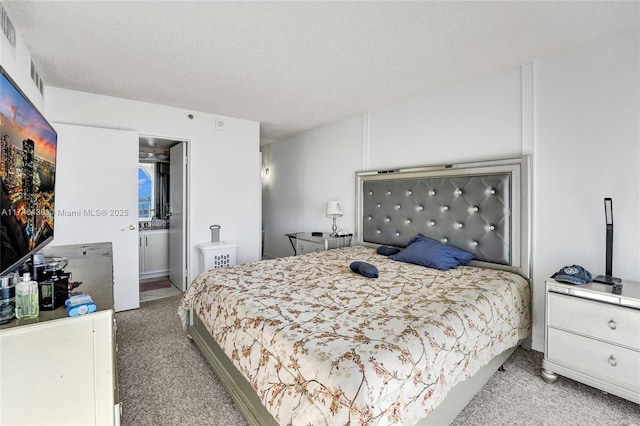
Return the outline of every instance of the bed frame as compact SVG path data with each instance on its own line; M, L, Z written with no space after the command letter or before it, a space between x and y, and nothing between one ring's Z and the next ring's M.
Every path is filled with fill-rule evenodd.
M357 189L356 244L369 246L390 245L402 247L418 232L475 253L477 260L472 261L471 265L513 271L530 281L530 156L487 161L436 165L356 173ZM252 387L236 368L211 336L196 314L189 312L188 335L200 350L232 397L250 425L278 425L275 420L262 404ZM474 396L520 344L530 349L530 337L497 356L472 377L456 385L442 402L425 418L419 422L419 426L450 424Z

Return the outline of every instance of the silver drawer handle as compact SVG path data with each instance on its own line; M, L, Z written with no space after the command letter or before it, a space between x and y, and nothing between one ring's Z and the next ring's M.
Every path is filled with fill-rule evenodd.
M616 324L615 320L611 319L608 323L609 328L613 330L617 329L617 322Z
M616 358L612 355L611 354L608 360L609 365L613 367L616 367L618 363L617 362Z

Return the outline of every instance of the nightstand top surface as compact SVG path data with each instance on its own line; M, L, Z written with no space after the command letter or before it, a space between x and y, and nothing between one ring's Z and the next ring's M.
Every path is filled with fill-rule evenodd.
M322 236L313 236L312 233L302 232L298 233L295 234L297 238L313 240L318 239L326 239L335 238L330 235L330 233L322 233Z
M348 238L350 239L352 236L352 234L341 235L335 236L331 236L331 233L323 232L321 236L315 236L311 234L313 233L307 232L296 232L294 233L286 233L285 235L290 238L294 238L308 240L313 241L328 240L332 240Z
M603 302L640 309L640 283L632 281L622 281L622 292L620 295L611 293L612 286L605 284L593 282L586 283L582 285L574 285L556 281L550 277L546 281L550 291Z

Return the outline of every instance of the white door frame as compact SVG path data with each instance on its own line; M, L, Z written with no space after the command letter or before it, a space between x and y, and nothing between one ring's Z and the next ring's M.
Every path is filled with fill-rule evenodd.
M184 165L185 171L185 184L186 190L183 209L185 213L185 225L183 230L185 238L185 260L187 288L191 281L191 261L190 238L190 225L191 221L190 204L190 193L189 189L191 185L190 159L191 155L191 142L189 138L177 136L171 136L147 132L139 132L139 138L146 137L156 139L169 140L185 144L186 157ZM181 289L181 291L185 291L186 289Z

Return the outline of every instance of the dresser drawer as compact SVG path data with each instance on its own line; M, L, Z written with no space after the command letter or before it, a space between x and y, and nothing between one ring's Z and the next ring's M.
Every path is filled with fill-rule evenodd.
M563 363L633 386L640 390L640 352L621 347L560 330L548 328L548 352L546 356L549 360Z
M640 311L630 308L626 308L554 293L548 293L548 326L560 328L640 350Z

